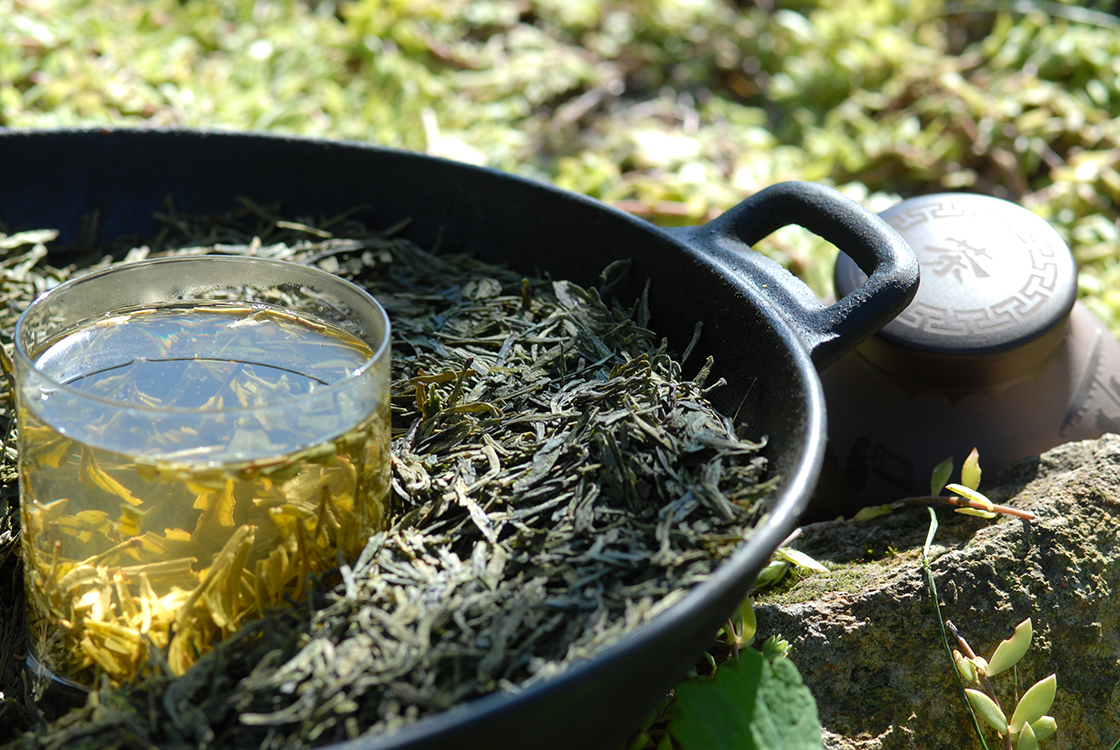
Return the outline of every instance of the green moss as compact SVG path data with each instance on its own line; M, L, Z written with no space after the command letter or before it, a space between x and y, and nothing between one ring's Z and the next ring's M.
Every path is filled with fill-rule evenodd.
M841 565L834 568L828 563L823 563L831 570L826 574L814 574L798 579L790 576L777 586L755 596L755 605L789 605L818 599L827 594L834 593L853 593L863 588L881 568L877 563L856 563Z

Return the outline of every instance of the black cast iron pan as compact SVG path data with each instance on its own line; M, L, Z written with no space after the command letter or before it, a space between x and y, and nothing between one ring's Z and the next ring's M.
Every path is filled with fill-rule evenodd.
M832 190L811 183L785 183L763 190L703 227L668 232L583 196L490 170L359 144L255 134L176 131L0 131L0 217L12 231L57 227L64 243L78 237L81 216L99 210L103 241L130 234L155 235L153 216L169 193L186 213L219 212L233 206L237 195L268 203L280 198L291 215L331 216L360 204L370 208L357 216L374 228L413 218L407 235L422 247L467 252L529 272L542 271L592 287L610 261L632 259L628 280L615 289L621 300L635 299L649 278L652 325L679 353L691 338L697 320L705 323L697 359L715 357L713 377L724 376L730 385L716 391L719 407L740 417L752 437L767 436L771 469L783 478L769 515L750 539L705 582L655 620L598 657L516 694L496 694L419 722L390 735L351 741L336 750L407 748L614 748L620 743L694 663L807 506L821 467L825 437L825 408L817 372L892 319L909 303L917 286L918 266L908 246L883 220ZM865 285L832 306L825 306L794 276L748 247L788 223L803 226L845 250L871 277Z

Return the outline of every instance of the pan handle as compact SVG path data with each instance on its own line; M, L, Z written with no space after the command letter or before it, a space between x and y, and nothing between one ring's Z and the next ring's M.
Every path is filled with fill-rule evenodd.
M755 283L764 299L780 311L797 333L819 371L827 367L901 313L915 296L919 280L918 261L906 241L878 215L833 189L817 183L792 181L779 183L759 191L705 225L675 229L673 233L714 258L722 259ZM869 279L832 305L824 305L806 285L781 265L748 247L780 228L791 224L801 226L835 245L852 258Z

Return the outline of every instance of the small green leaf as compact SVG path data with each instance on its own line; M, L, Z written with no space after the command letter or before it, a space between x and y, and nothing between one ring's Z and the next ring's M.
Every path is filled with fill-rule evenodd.
M1054 734L1057 728L1055 719L1051 716L1042 716L1042 717L1036 721L1030 723L1036 739L1041 742Z
M753 641L757 628L757 623L751 599L748 595L743 601L737 611L730 619L730 623L722 628L727 646L735 643L742 647L748 645Z
M986 694L977 690L966 688L965 692L977 715L989 725L1002 734L1006 734L1008 730L1008 724L1005 714L995 702Z
M757 621L755 613L753 609L753 602L749 596L740 604L740 610L742 625L740 640L740 645L748 645L753 642L757 629Z
M778 549L775 553L775 557L790 563L800 568L806 569L818 573L825 573L829 572L827 568L817 561L808 555L798 550L787 547L783 547Z
M954 661L961 676L966 682L978 682L978 675L976 669L976 665L959 651L954 649L953 654Z
M981 477L981 470L978 463L978 450L974 447L962 466L961 473L961 483L967 487L974 490L978 488Z
M959 507L954 509L955 512L962 514L975 516L987 519L995 518L998 514L996 513L969 507Z
M759 574L754 584L754 590L760 590L776 584L785 576L791 566L789 563L779 560L772 560Z
M946 485L946 489L953 493L958 495L964 499L979 503L984 506L985 510L991 512L994 508L994 504L983 494L971 488L958 484L953 483Z
M977 656L970 659L970 660L978 671L987 674L988 667L988 663L983 657Z
M938 496L944 488L953 471L954 463L952 457L948 457L938 464L934 469L931 475L931 496Z
M787 657L792 647L787 640L771 634L760 649L764 656L771 661Z
M1024 724L1036 722L1050 709L1056 694L1056 676L1053 674L1038 682L1025 692L1013 713L1009 727L1012 732L1019 732Z
M771 664L755 649L741 651L739 659L731 659L721 664L712 678L696 678L687 680L676 688L677 714L669 723L670 732L684 750L722 750L727 747L742 750L822 750L821 728L814 699L789 659L781 659Z
M1030 617L1017 626L1011 638L1002 641L996 649L988 665L987 674L993 676L1009 669L1021 660L1029 648L1033 634L1032 623Z
M851 519L854 522L864 522L880 516L888 515L893 512L893 504L884 504L886 505L869 506L861 508Z
M1038 750L1039 744L1036 736L1033 731L1031 724L1024 724L1022 729L1018 736L1016 746L1017 750Z

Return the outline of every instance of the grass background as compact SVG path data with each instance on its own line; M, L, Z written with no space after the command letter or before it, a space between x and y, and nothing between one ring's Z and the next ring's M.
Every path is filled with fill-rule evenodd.
M662 223L704 222L762 187L786 179L823 180L879 211L909 194L965 189L1018 201L1053 223L1068 240L1082 268L1081 293L1114 330L1120 330L1120 213L1120 23L1102 7L1030 0L454 0L0 0L0 127L31 128L105 125L269 130L360 140L488 165L586 193ZM830 290L831 247L791 227L760 245L824 294Z

